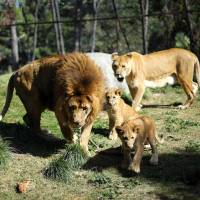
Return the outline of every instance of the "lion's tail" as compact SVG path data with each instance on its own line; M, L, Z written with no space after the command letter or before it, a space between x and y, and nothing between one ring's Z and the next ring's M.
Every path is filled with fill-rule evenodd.
M162 134L160 137L156 134L155 135L156 139L159 144L163 144L164 142L164 138Z
M195 74L198 85L200 88L200 64L198 59L197 57L195 64Z
M0 114L0 121L2 120L8 110L9 107L13 96L14 84L14 78L15 72L10 78L8 83L7 90L6 100L3 108L1 113Z

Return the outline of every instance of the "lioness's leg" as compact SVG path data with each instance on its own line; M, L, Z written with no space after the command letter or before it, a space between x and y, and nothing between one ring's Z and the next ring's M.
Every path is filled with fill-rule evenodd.
M142 141L141 143L140 141L136 147L136 151L134 156L133 161L130 165L128 169L137 173L140 173L140 164L142 159L144 148Z
M182 109L188 108L193 102L194 100L194 95L192 85L192 81L185 80L183 77L184 76L178 75L177 77L180 84L184 90L187 96L187 99L186 102L184 103L185 104L178 107Z
M151 132L153 133L149 134L148 140L151 147L152 153L152 155L150 161L151 164L156 165L158 164L158 154L157 150L156 141L155 133ZM153 131L152 129L151 131Z
M87 154L88 152L88 144L91 131L93 123L89 123L91 124L87 124L82 127L80 139L80 144L83 149Z
M145 90L145 88L144 84L142 84L136 87L132 88L130 92L131 92L131 95L133 99L132 106L137 110L135 111L139 111L141 107L140 108L140 103L144 94Z

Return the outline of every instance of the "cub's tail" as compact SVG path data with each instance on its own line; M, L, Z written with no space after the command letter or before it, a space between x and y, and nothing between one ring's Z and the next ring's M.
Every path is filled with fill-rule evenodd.
M198 59L197 57L195 64L195 68L194 71L195 69L195 74L198 85L200 88L200 64Z
M14 85L14 81L15 73L13 73L9 80L7 88L7 92L6 99L4 106L1 113L0 114L0 121L2 120L8 110L9 107L13 96Z

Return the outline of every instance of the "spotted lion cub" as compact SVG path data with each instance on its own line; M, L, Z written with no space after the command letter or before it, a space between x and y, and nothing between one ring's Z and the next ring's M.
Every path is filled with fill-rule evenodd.
M163 143L163 139L160 139L155 132L155 125L154 121L150 118L145 116L142 116L135 119L125 122L120 126L116 126L116 131L119 137L122 142L123 157L123 161L121 166L123 169L127 169L134 172L139 173L140 171L140 165L142 158L144 149L144 145L147 141L150 144L152 152L152 156L150 160L150 164L157 165L158 163L158 154L156 145L156 141L160 142L158 143ZM134 149L135 150L135 154L133 158L132 159L131 153Z
M114 88L112 88L106 93L107 105L107 110L109 118L109 131L110 131L109 135L109 139L114 140L115 140L119 137L118 136L115 129L116 126L120 126L125 121L139 117L139 115L134 109L134 108L125 103L123 99L121 98L122 94L122 90Z

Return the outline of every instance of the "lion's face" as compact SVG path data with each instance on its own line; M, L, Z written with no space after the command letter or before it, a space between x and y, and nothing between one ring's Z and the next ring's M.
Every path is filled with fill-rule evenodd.
M130 60L131 62L130 56L128 54L126 55L119 56L115 54L112 55L112 59L113 61L112 66L114 73L114 74L118 81L122 82L125 78L126 76L130 74L131 70L131 65Z
M113 88L109 90L106 94L107 103L112 106L114 106L118 101L121 97L122 93L123 92L119 89L118 89Z
M137 138L138 132L138 128L135 126L131 127L127 124L126 123L121 126L117 126L116 129L117 133L125 148L130 149L130 150L133 149L135 142Z
M75 96L71 97L68 101L69 116L69 120L70 120L73 127L74 128L79 128L85 125L86 124L86 120L90 114L92 110L92 101L93 101L91 96L87 95L82 95L80 96Z

